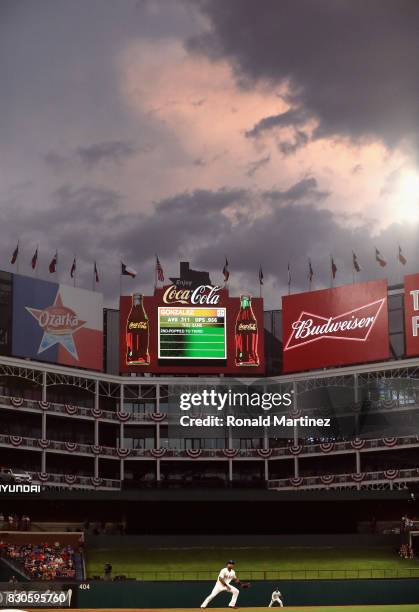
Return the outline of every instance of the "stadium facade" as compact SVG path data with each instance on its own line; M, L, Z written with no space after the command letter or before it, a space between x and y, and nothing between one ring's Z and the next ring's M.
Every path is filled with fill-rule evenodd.
M0 279L0 466L30 472L33 481L46 487L115 491L131 487L263 487L276 490L339 489L407 489L419 481L418 429L419 357L408 356L406 332L406 287L384 288L384 297L372 295L367 314L349 320L362 322L356 329L340 323L333 328L337 340L347 340L346 333L358 334L356 350L370 350L374 356L384 350L385 359L364 362L344 344L344 356L339 367L327 366L296 371L294 354L289 358L282 349L301 341L301 328L292 323L289 338L281 327L288 324L280 310L262 313L263 341L257 349L266 374L254 376L252 368L239 369L236 362L231 366L232 372L213 373L218 368L205 359L203 374L195 361L188 375L190 360L175 373L144 371L121 371L121 323L118 311L104 309L103 335L98 321L91 317L91 308L102 308L98 295L90 292L77 297L86 313L74 318L75 306L68 305L72 297L62 285L40 287L39 303L24 307L26 318L16 312L28 295L33 302L39 286L4 272ZM243 431L238 437L228 430L200 437L176 436L170 425L171 401L182 392L192 393L215 384L228 387L232 381L268 392L293 393L294 401L287 413L291 416L333 416L333 427L326 435L324 431L304 433L297 425L280 437L267 428L259 434ZM308 346L314 359L327 360L331 352L320 348L322 338ZM341 314L329 318L321 316L320 334L328 334L334 320L343 321ZM386 331L365 329L369 321L387 326ZM34 339L28 325L34 321L42 328ZM84 335L79 343L73 342L82 320ZM364 307L353 303L343 314L357 312ZM98 364L98 354L103 361L104 371L88 364ZM75 367L74 362L83 355L85 367ZM74 335L60 328L66 325L74 326ZM98 353L90 350L93 343L102 343ZM310 304L321 292L311 292ZM164 370L166 362L162 359L156 367ZM367 292L382 290L374 284ZM60 330L50 328L55 320ZM38 357L31 348L35 341ZM373 346L376 332L379 344ZM386 347L381 347L383 332ZM231 308L225 297L226 311ZM154 322L149 316L147 326Z

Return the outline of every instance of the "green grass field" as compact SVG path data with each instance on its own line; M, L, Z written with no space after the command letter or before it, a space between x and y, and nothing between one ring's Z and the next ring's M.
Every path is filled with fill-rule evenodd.
M234 558L236 562L236 570L240 578L273 580L277 579L318 578L366 578L419 577L419 563L415 560L401 560L392 548L382 547L373 548L293 547L244 547L240 548L215 548L211 549L187 548L167 549L163 548L143 549L124 548L123 550L105 549L89 549L86 554L87 576L102 575L104 563L112 563L114 575L123 574L131 578L146 579L151 580L156 579L213 580L228 558Z

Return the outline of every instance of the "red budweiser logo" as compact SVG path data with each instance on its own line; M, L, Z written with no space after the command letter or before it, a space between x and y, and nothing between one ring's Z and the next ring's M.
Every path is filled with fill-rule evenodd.
M386 299L384 298L378 300L333 317L327 317L302 311L297 320L292 323L292 331L284 348L284 352L319 340L343 340L359 342L365 342L368 338L372 330Z

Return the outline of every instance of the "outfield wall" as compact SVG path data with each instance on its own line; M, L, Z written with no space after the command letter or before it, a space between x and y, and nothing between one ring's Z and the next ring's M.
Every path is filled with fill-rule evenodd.
M285 580L278 582L262 581L252 582L252 588L241 591L238 603L240 607L263 607L268 605L272 591L277 587L282 592L286 606L337 605L374 604L378 605L419 603L419 579L375 579L347 580ZM82 608L197 608L214 587L214 581L190 581L138 582L134 581L112 582L91 581L77 590L75 606ZM228 594L221 593L212 603L212 607L225 607L228 603Z
M334 548L345 547L369 546L373 547L382 546L390 546L399 547L400 535L367 534L363 534L331 534L253 535L160 535L88 535L86 539L87 549L102 549L147 548L214 548L219 547L225 549L229 547L241 548L246 547L307 546L311 547L322 546L329 546Z

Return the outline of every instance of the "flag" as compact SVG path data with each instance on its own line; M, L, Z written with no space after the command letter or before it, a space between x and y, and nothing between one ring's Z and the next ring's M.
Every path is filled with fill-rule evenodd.
M398 258L399 262L403 265L406 265L407 261L407 260L403 254L400 246L399 244L398 251ZM12 263L14 263L13 260Z
M19 243L17 243L16 247L12 255L10 262L11 264L15 264L18 258L19 250Z
M259 281L260 285L263 285L263 280L264 278L262 268L260 265L259 272Z
M32 269L35 269L37 265L38 257L38 247L37 247L35 252L33 256L31 261L31 265Z
M133 278L135 278L137 274L137 273L133 268L129 267L122 262L121 263L121 275L127 275Z
M55 273L56 271L58 256L57 250L54 256L49 265L49 272L51 273Z
M314 274L310 258L308 261L309 267L309 273L308 275L309 281L311 284Z
M94 274L95 282L98 283L99 283L99 276L96 261L94 263Z
M337 271L337 267L334 261L333 256L331 256L331 268L332 278L335 279Z
M353 267L356 272L360 272L361 271L361 267L358 261L357 256L354 251L353 253L352 251L353 259Z
M379 264L381 267L385 267L387 264L387 262L383 256L377 248L375 248L375 256L376 260Z
M224 280L225 284L228 280L230 275L230 273L228 268L229 264L227 258L225 259L225 263L222 271L224 276Z
M76 272L76 257L74 257L70 273L71 278L74 278L74 276Z
M158 256L156 254L156 277L158 281L163 282L164 282L164 274L163 269L160 263Z

